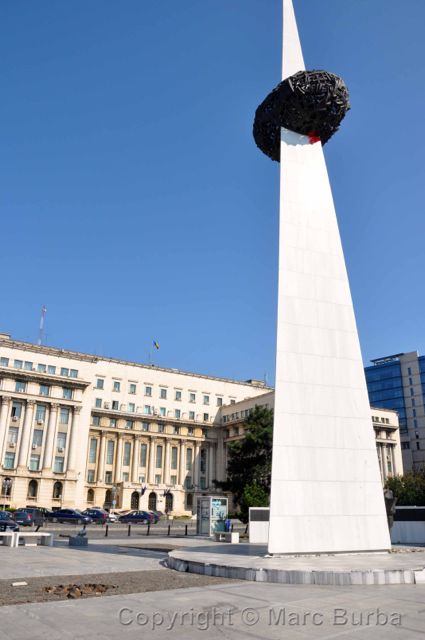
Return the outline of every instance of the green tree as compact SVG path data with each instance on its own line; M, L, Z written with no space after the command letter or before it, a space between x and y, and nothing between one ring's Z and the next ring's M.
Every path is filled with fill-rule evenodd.
M245 437L230 444L228 450L227 482L215 483L226 491L232 492L235 502L240 507L243 520L247 522L249 506L267 506L269 502L271 479L272 444L273 430L273 411L264 407L256 406L245 421Z
M407 472L402 476L393 477L388 479L385 486L393 491L394 497L396 497L398 506L410 506L414 505L419 506L425 506L425 469L422 470Z

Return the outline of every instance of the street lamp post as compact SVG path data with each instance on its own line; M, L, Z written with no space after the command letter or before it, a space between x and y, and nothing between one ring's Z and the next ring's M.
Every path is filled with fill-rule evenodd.
M117 490L117 486L115 485L113 485L111 490L112 500L112 512L113 512L116 506L116 500Z

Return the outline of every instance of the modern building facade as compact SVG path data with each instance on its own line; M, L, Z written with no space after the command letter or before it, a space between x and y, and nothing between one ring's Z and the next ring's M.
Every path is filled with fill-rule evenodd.
M401 353L372 360L372 365L365 368L368 391L371 405L378 407L395 409L399 416L401 445L403 457L403 465L405 470L420 469L425 466L425 416L424 407L425 385L425 356L419 356L417 351Z
M254 381L241 382L118 360L15 341L6 334L0 334L0 417L1 503L15 507L33 504L52 508L64 506L80 507L97 506L166 510L178 514L191 513L197 495L213 488L213 479L223 480L225 472L223 432L221 428L221 407L263 394L267 389L262 382Z
M403 465L400 442L398 415L396 411L371 407L371 428L375 431L376 448L381 476L383 486L389 477L403 474ZM263 407L274 410L275 391L269 391L260 396L238 402L231 406L223 406L221 412L223 429L224 453L224 460L227 468L228 450L229 444L244 437L245 431L245 421L249 414L255 406Z

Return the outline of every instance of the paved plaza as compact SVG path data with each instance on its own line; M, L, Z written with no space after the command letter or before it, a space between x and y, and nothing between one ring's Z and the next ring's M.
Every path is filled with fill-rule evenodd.
M87 549L67 548L65 541L56 541L54 548L36 547L12 549L0 546L0 578L15 594L24 587L11 587L13 581L25 580L30 585L45 576L55 585L70 579L78 583L93 578L92 574L101 574L104 581L117 582L117 576L135 575L131 585L135 592L52 602L35 602L1 607L0 639L15 640L55 640L60 638L82 640L148 637L160 640L167 638L235 638L350 638L354 632L357 638L419 638L425 636L425 585L404 584L359 586L334 586L266 583L213 578L172 571L166 567L167 549L206 556L222 548L221 557L236 549L240 552L232 555L242 558L243 545L216 544L194 538L158 538L147 541L121 539L91 540ZM304 567L318 559L298 558L294 560ZM173 579L181 579L181 588L170 588ZM422 560L423 551L404 555ZM251 559L256 557L261 547L253 546ZM149 591L153 576L158 576L153 591ZM332 561L337 564L343 561L337 558ZM393 554L405 562L401 554ZM189 580L205 581L195 584Z

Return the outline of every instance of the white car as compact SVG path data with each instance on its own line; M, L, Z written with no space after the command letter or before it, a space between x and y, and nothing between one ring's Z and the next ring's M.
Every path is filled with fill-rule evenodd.
M108 514L107 520L109 523L118 522L118 516L114 513L108 513Z

